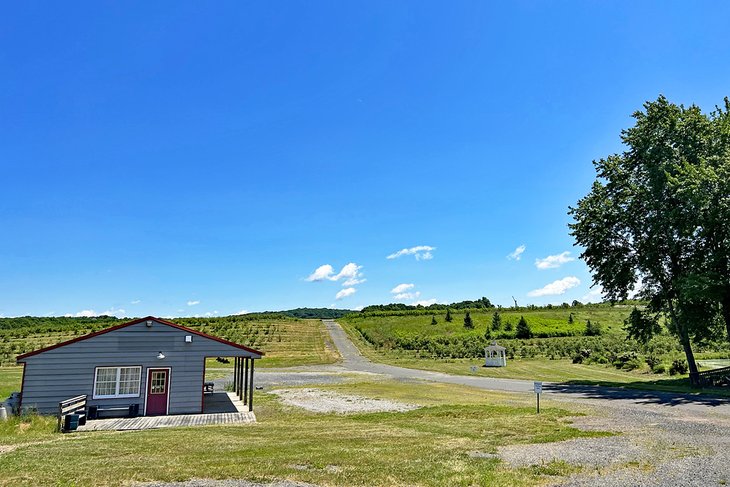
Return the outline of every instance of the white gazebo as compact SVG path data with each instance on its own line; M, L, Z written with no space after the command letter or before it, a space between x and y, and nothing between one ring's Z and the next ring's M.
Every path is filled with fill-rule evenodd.
M485 367L503 367L507 365L506 352L506 348L498 345L493 340L489 346L485 347Z

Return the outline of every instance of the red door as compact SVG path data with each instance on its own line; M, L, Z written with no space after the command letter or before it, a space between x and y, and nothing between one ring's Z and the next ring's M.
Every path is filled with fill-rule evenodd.
M169 390L169 369L148 369L148 376L147 399L147 407L146 414L150 416L155 415L163 415L167 414L167 410Z

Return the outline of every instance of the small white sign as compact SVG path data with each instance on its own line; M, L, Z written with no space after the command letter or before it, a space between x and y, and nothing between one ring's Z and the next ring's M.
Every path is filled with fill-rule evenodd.
M534 384L534 392L538 394L542 393L542 382L539 382L535 381Z

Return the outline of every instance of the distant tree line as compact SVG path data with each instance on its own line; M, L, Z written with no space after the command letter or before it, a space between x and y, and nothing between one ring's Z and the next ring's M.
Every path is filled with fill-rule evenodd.
M440 311L450 309L486 309L495 307L488 298L484 297L476 300L468 300L447 304L433 304L428 306L418 305L409 305L402 303L394 303L382 305L374 305L368 306L362 309L362 313L386 311L426 310L435 311Z

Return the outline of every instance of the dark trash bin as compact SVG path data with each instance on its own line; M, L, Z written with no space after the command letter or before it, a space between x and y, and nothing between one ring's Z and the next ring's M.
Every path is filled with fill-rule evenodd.
M78 429L79 423L79 414L67 414L64 419L64 431L74 431Z

